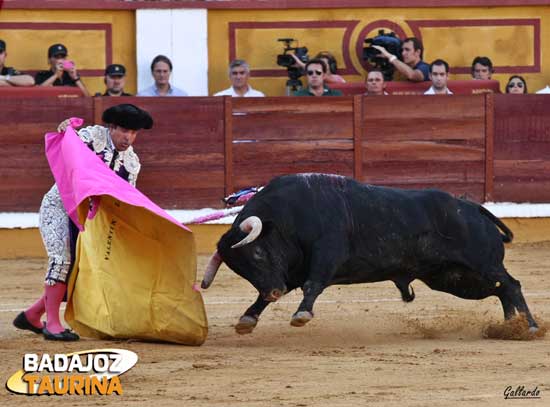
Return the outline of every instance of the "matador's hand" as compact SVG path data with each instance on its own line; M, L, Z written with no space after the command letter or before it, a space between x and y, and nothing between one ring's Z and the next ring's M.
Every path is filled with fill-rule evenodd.
M70 119L67 119L63 121L58 125L57 130L58 133L62 133L65 132L66 128L71 124Z

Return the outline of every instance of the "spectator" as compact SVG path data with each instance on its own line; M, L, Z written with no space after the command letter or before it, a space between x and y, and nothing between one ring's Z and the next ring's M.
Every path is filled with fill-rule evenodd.
M0 39L0 86L33 86L35 82L32 76L24 74L18 71L12 67L6 67L5 63L7 56L7 49L6 42Z
M492 61L488 57L482 56L476 56L472 62L471 70L471 74L474 79L481 80L490 80L494 71Z
M112 64L106 67L105 73L104 82L106 86L106 91L102 96L110 96L114 97L125 96L132 96L131 94L124 92L126 70L124 66L120 64ZM95 96L100 96L99 94Z
M437 59L430 64L430 78L432 82L432 86L423 94L428 95L449 95L454 94L448 89L447 84L449 72L449 66L447 62L441 59Z
M293 96L341 96L342 92L338 90L332 90L325 85L324 80L327 70L325 63L319 59L312 59L305 64L305 68L308 80L308 86L295 92Z
M399 60L397 56L390 53L382 46L372 45L372 47L380 51L382 57L386 58L407 80L414 82L429 81L429 65L423 61L423 53L424 49L421 41L414 37L409 37L404 40L402 44L402 55L403 61Z
M225 90L218 92L214 96L251 97L264 97L265 95L261 92L252 88L248 83L250 76L250 67L244 60L236 59L229 64L229 76L232 86Z
M373 95L385 95L389 94L385 91L386 87L385 80L383 74L380 70L375 69L368 72L366 80L366 87L367 91L365 94L370 96Z
M150 87L138 92L137 96L168 96L172 97L181 96L188 96L187 92L172 86L169 81L173 68L171 60L167 57L163 55L158 55L153 60L151 64L151 72L155 83Z
M510 77L506 86L506 93L515 94L526 94L528 93L527 86L525 79L521 76L517 75L514 75Z
M323 61L326 66L327 71L325 77L325 84L345 83L346 82L344 78L337 74L337 62L334 56L330 52L326 51L320 51L315 57L315 59L319 59ZM305 63L300 60L296 55L290 54L294 59L296 61L296 65L305 70Z
M66 59L68 55L68 49L62 44L54 44L48 48L48 61L50 65L50 70L46 71L39 71L35 77L36 84L42 86L68 86L79 87L85 96L89 96L89 93L77 72L76 66L74 62Z

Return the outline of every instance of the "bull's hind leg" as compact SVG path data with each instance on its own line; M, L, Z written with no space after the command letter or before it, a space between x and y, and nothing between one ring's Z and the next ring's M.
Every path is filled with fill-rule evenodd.
M249 307L244 314L240 317L239 322L235 325L235 329L238 334L246 334L251 333L257 324L260 315L270 302L264 300L262 295L259 295L256 300L254 304Z
M419 278L430 287L435 290L446 292L465 299L482 299L494 295L498 296L502 304L506 320L514 316L514 308L520 313L524 313L527 319L530 329L534 330L539 329L528 308L522 293L520 283L509 275L502 265L492 271L474 271L462 266L453 265L434 273L429 273Z
M502 273L499 274L503 277L498 291L498 295L503 305L504 312L507 319L514 315L513 308L515 307L519 314L524 314L528 322L530 331L538 331L538 326L531 313L527 305L521 290L521 286L520 282L509 275L505 268L501 266Z

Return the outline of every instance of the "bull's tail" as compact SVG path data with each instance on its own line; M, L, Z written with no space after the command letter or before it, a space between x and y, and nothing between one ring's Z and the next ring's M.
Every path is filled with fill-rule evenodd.
M485 216L493 222L504 234L501 233L502 241L506 243L512 242L514 237L513 233L502 221L483 206L479 205L479 209L481 214Z

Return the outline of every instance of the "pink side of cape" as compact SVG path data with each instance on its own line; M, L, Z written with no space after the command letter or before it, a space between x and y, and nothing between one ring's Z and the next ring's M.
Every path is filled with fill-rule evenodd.
M108 195L128 204L135 206L142 207L188 231L189 229L173 218L143 194L108 168L99 157L90 150L80 139L70 125L64 133L47 133L45 137L46 145L46 155L53 175L58 187L63 204L69 216L81 231L85 229L78 219L77 208L85 200L92 197L95 205L100 204L99 196ZM97 208L93 208L92 215L96 212ZM71 124L77 124L72 119Z

